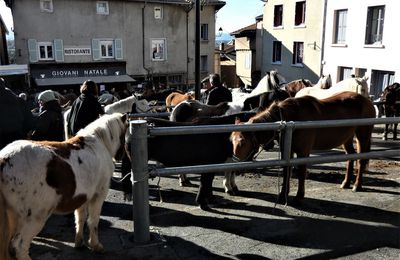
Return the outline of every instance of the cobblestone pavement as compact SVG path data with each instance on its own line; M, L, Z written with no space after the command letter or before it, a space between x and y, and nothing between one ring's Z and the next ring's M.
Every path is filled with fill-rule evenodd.
M34 240L30 252L33 259L193 259L392 259L400 259L400 141L381 141L379 133L374 134L373 149L385 149L390 146L399 150L399 156L382 160L370 160L369 171L364 177L364 191L355 193L350 190L341 190L339 186L343 178L345 167L344 163L316 165L310 168L306 186L306 198L302 206L293 206L290 201L297 189L297 179L292 178L288 205L276 204L278 189L282 180L279 169L267 169L241 175L237 177L237 183L241 191L238 196L230 196L224 193L222 187L222 174L218 174L214 183L215 204L210 212L201 211L194 203L198 182L198 176L190 176L194 187L179 187L177 177L156 178L149 181L151 238L150 243L144 244L133 243L132 203L124 201L119 185L113 183L103 208L99 230L100 239L107 251L103 254L94 254L87 249L77 250L73 248L74 232L72 216L54 216L50 218L43 231ZM262 153L258 159L278 156L278 151Z

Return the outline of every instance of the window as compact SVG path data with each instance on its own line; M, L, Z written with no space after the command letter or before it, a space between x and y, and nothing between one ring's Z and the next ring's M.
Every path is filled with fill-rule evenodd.
M382 42L383 31L384 21L385 6L376 6L374 7L369 7L368 9L367 20L366 31L365 44L381 44Z
M163 18L162 7L154 7L154 18L157 19L161 19Z
M335 26L334 31L335 33L334 38L334 42L332 43L340 44L344 44L346 41L346 36L347 16L347 10L339 10L335 11Z
M203 72L207 72L208 70L208 56L206 55L201 55L200 59L201 71Z
M53 46L52 42L39 42L37 43L39 55L39 60L54 60L53 51Z
M166 60L166 40L164 39L152 39L151 41L152 59L154 61L162 61Z
M386 86L393 84L395 80L395 73L394 71L390 71L373 70L372 69L371 74L370 94L375 96L374 97L374 98L378 98Z
M100 43L100 48L101 58L114 58L114 41L112 40L101 40Z
M275 5L274 8L274 27L279 27L283 25L283 5Z
M353 76L353 72L352 67L341 67L337 68L339 69L338 77L338 81L341 81L345 79L350 78Z
M109 13L109 8L108 1L97 1L96 8L97 14L108 15Z
M46 12L53 12L53 4L52 0L40 0L40 7L41 11Z
M201 24L201 40L208 40L208 24Z
M304 25L305 23L306 4L306 1L299 1L301 2L296 2L295 11L295 26Z
M245 55L245 68L246 70L250 70L251 68L252 57L252 53L251 51L247 51Z
M273 45L272 60L273 63L281 63L281 55L282 43L279 41L273 41Z
M303 63L303 59L304 59L303 55L304 49L304 43L302 42L294 42L293 47L293 53L292 64L297 65L302 65Z

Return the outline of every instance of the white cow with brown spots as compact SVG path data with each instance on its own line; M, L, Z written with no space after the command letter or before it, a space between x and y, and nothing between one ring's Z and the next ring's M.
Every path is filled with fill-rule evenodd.
M46 221L52 213L65 214L75 211L76 232L75 241L75 247L83 247L83 226L87 219L89 234L88 246L94 251L103 251L103 247L98 238L98 225L102 206L108 192L109 183L114 170L113 157L123 144L124 136L127 128L126 117L121 114L116 113L111 115L105 115L78 132L77 136L62 142L37 142L22 140L13 142L0 151L0 259L29 259L29 249L31 241L42 229Z

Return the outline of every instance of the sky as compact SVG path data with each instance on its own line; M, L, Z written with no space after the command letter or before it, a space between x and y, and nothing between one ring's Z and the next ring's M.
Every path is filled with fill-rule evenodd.
M229 33L252 24L255 22L255 17L262 14L263 6L264 3L260 0L224 0L227 4L217 12L216 19L216 32L218 32L219 28L223 28L223 32L227 32ZM11 14L11 10L6 6L4 0L0 0L0 12L1 16L7 27L7 28L11 33L11 28L13 27L13 23Z
M218 32L219 28L223 28L223 32L228 32L230 33L237 30L252 24L255 23L255 17L263 13L263 7L264 3L260 0L224 0L227 4L218 11L216 15L216 33Z

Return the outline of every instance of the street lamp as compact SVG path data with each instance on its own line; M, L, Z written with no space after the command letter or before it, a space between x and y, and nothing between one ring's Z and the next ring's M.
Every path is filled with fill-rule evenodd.
M222 27L220 27L216 36L219 37L221 37L223 32L223 31Z

